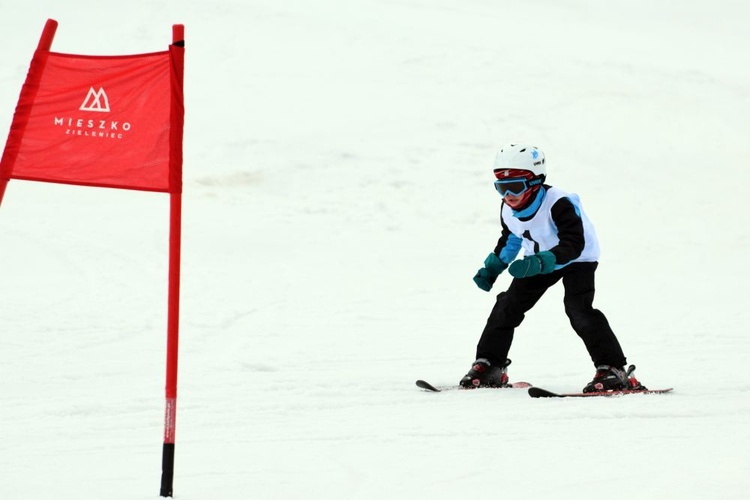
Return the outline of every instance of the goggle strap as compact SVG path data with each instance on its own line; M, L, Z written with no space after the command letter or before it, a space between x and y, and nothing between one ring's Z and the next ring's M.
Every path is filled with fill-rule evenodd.
M527 182L529 187L531 187L542 184L544 180L543 176L538 176L528 181Z

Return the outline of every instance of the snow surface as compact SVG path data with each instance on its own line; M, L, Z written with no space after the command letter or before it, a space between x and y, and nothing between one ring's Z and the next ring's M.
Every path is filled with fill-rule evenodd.
M175 497L186 500L225 499L746 499L750 496L749 267L750 233L743 203L750 178L750 72L746 1L560 0L302 0L0 1L0 130L7 131L33 51L47 17L60 22L52 50L71 53L126 54L166 49L174 22L186 24L186 119L182 311ZM0 291L0 499L151 499L159 494L164 401L168 196L158 194L11 181L0 212L0 259L4 263ZM440 384L456 383L473 361L474 347L494 300L470 280L497 239L499 198L492 188L491 162L499 145L520 141L536 143L547 153L550 184L579 193L603 245L596 305L607 314L642 382L655 388L675 386L673 395L576 400L533 400L522 390L425 393L413 386L418 377ZM511 351L511 377L556 390L579 390L594 373L586 351L570 328L556 287L528 314ZM504 274L495 293L510 282Z

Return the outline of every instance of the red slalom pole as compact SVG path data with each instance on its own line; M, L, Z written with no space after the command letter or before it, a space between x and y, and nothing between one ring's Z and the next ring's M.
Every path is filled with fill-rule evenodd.
M184 25L173 25L172 34L173 41L170 50L173 66L170 138L170 204L169 263L167 344L167 357L165 395L165 418L160 496L165 497L173 497L176 418L179 328L180 272L181 238L182 148L184 113L183 90L184 46Z

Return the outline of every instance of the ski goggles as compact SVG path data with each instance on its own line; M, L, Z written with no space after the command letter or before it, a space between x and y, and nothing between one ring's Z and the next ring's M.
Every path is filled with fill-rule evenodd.
M531 180L523 178L510 178L508 179L502 179L494 181L495 188L501 196L504 196L510 194L514 196L518 196L522 194L530 188L541 183L543 181L539 178L531 179Z

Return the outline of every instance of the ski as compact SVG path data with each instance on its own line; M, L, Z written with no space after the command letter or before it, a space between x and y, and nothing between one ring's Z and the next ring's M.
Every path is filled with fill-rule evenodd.
M630 389L609 391L593 392L585 393L581 392L575 393L557 393L536 387L530 387L528 390L528 394L533 398L553 398L576 397L606 397L627 395L636 394L658 394L667 393L673 390L673 388L661 389Z
M453 390L472 390L463 387L459 385L441 386L435 386L423 380L417 380L416 385L420 388L430 392L441 392ZM492 389L515 388L528 388L532 387L530 383L524 382L514 382L516 383L511 383L509 387L494 388Z

